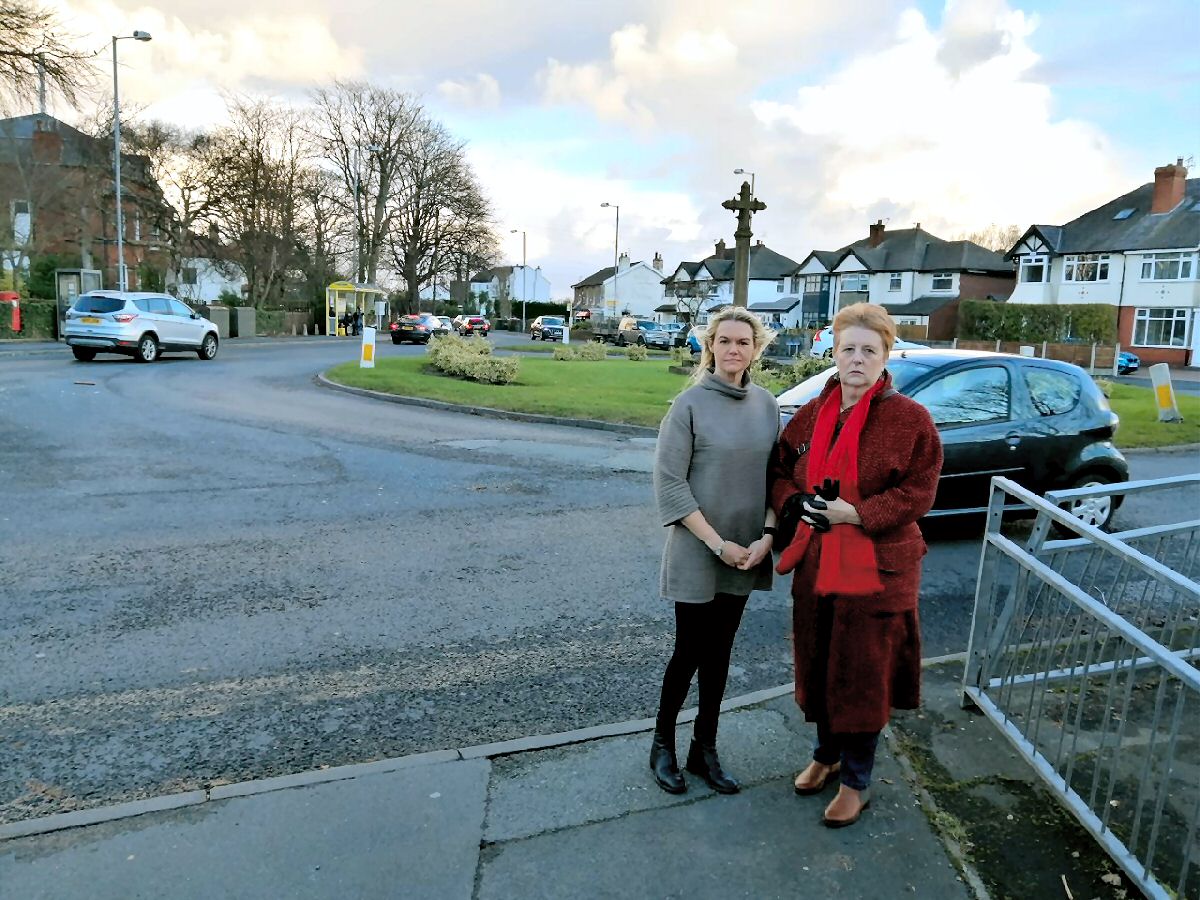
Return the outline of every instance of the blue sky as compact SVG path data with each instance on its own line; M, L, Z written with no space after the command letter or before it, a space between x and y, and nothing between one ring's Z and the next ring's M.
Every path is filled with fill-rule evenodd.
M521 253L516 227L527 231L530 265L541 264L557 296L567 296L571 284L611 261L614 219L601 202L621 203L621 247L638 260L662 252L669 267L705 255L716 238L732 239L733 219L719 204L738 189L737 166L753 171L768 209L755 220L756 235L797 261L814 248L832 249L863 236L875 217L901 228L916 222L945 237L992 223L1024 225L1063 222L1151 178L1154 166L1200 154L1200 4L1175 0L1134 4L1000 0L862 0L836 5L823 0L551 0L396 2L384 9L370 0L258 0L251 11L231 0L54 0L67 24L89 44L139 27L156 37L123 53L122 94L154 116L196 125L220 122L222 90L261 92L300 103L310 88L338 76L363 79L414 92L469 146L470 157L495 207L498 231L510 261Z

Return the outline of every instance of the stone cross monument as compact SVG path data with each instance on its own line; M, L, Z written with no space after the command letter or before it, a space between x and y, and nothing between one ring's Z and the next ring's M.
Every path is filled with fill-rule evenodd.
M752 213L766 209L766 204L752 197L750 183L744 181L737 197L722 202L723 208L736 212L738 217L738 226L735 233L734 306L744 307L748 306L748 276L750 241L753 235L750 226Z

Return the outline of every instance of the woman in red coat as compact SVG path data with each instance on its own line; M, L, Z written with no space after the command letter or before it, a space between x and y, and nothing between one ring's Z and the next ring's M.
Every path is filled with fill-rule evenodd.
M932 507L942 462L941 442L926 408L895 391L885 367L895 338L895 326L884 307L861 302L842 309L833 320L836 372L820 395L800 409L782 434L771 467L771 504L780 517L781 544L788 541L777 568L781 575L794 570L792 589L796 698L807 719L818 726L813 760L794 780L798 795L818 794L831 782L841 780L838 793L825 809L823 823L832 828L853 824L869 803L868 789L879 734L894 708L914 709L919 703L921 658L918 607L921 559L927 550L916 521Z

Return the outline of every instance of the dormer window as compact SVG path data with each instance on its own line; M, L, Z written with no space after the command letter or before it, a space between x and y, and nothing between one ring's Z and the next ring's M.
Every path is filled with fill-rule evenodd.
M1068 255L1065 259L1064 282L1086 282L1107 281L1109 277L1109 270L1110 254L1081 254L1079 255Z

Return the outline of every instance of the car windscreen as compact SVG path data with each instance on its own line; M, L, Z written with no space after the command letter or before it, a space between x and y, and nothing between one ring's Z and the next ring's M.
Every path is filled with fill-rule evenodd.
M102 313L110 313L118 311L124 308L126 301L122 298L117 298L100 296L82 295L75 301L74 309L79 312Z
M562 320L558 318L552 317L544 317L542 321L543 326L562 326Z
M643 330L656 330L660 327L657 322L641 320L637 322L638 327Z

